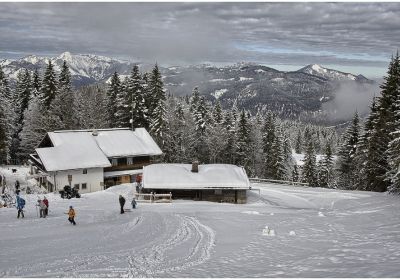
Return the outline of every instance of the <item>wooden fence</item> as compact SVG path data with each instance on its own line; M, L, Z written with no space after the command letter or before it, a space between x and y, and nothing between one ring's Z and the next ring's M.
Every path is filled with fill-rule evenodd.
M276 184L283 184L297 186L309 186L309 184L308 183L296 182L291 181L277 180L272 179L256 178L249 178L250 182L260 183L262 182L266 182Z
M137 202L156 203L171 203L172 201L172 193L162 194L157 194L152 192L150 193L135 193L135 199Z

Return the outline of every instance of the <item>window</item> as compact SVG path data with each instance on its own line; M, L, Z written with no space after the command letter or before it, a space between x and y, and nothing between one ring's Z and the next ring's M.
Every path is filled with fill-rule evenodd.
M114 159L114 158L111 160L112 166L117 166L118 164L118 159Z
M78 190L79 190L79 188L80 184L74 184L74 188Z
M86 183L82 183L81 186L82 190L86 190L87 188L87 184Z
M133 158L129 157L128 159L127 157L127 163L128 165L132 165L133 163Z
M118 165L126 165L127 163L127 158L119 158L118 161Z
M87 169L83 169L83 174L87 174Z

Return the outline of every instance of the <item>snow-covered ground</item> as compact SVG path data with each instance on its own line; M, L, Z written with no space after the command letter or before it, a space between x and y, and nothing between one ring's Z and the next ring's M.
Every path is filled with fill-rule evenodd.
M48 218L38 218L34 204L39 195L23 195L28 201L24 219L16 219L16 209L0 207L0 277L399 277L400 239L400 198L384 194L297 187L269 184L253 184L253 190L248 192L248 203L243 205L177 200L170 204L139 204L137 209L119 215L118 195L122 194L130 200L133 194L133 188L130 184L117 186L101 192L86 194L80 199L62 200L57 194L48 194L50 209ZM70 226L65 213L71 204L77 211L76 226ZM276 236L264 234L266 226L274 232Z

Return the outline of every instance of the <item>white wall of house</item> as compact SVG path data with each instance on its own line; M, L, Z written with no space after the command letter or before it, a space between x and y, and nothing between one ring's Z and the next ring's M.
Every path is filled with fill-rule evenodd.
M86 168L87 174L84 174L84 169L71 170L65 171L49 172L50 177L49 175L48 179L52 184L56 186L56 191L63 189L65 185L69 185L68 175L72 175L72 179L71 186L79 185L79 193L86 193L103 190L104 177L103 168ZM83 184L86 184L86 188L85 188ZM55 179L55 184L54 183L54 177Z

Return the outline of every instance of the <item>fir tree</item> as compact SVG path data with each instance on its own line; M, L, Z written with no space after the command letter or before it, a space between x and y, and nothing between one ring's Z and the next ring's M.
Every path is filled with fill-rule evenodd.
M250 161L249 157L250 151L250 129L246 115L244 111L243 109L239 117L236 136L237 137L236 144L236 154L237 164L243 166L247 169Z
M330 142L329 144L328 142L325 149L325 154L324 159L320 161L319 168L319 174L318 183L320 187L330 188L333 187L333 178L334 180L333 168L334 164L332 151Z
M25 70L19 73L18 76L15 93L15 100L14 105L16 116L15 120L14 129L12 144L10 148L10 156L14 159L20 158L20 146L21 136L20 134L22 130L24 121L24 114L28 107L32 96L32 84L31 77L29 72L26 68Z
M8 82L7 78L0 65L0 127L0 162L5 163L9 163L10 159L10 149L12 142L12 136L14 133L15 129L14 125L16 116L13 107L12 109L13 100L10 88Z
M74 95L72 91L71 76L69 68L66 62L64 60L58 82L58 89L54 98L50 106L50 113L53 118L57 119L56 129L73 129L75 126L74 121L74 112L73 108L71 108L74 103Z
M387 188L390 183L387 179L386 173L390 170L388 157L389 143L393 140L396 121L396 101L399 95L400 75L400 63L398 53L390 63L388 73L385 78L385 82L381 85L381 96L377 98L376 111L376 115L374 118L368 142L368 158L366 164L366 173L369 175L365 182L365 189L369 190L382 192L387 190Z
M313 143L313 141L308 141L307 146L307 147L304 159L303 172L303 181L309 184L309 186L314 187L318 186L317 175L317 168L315 151Z
M110 85L107 92L108 101L107 106L107 110L109 122L109 126L112 127L117 127L117 114L116 116L117 108L117 98L121 95L122 87L121 82L119 76L117 72L114 72L113 76L112 76Z
M127 91L127 103L130 104L130 113L132 117L132 126L137 127L147 127L147 122L148 118L147 113L147 109L145 106L145 101L144 92L142 86L142 82L138 67L136 64L133 68L131 75L128 80L126 89Z
M147 98L150 99L146 102L149 104L147 108L148 109L149 117L153 119L153 113L158 114L154 112L157 110L160 111L158 107L160 103L159 101L161 100L164 102L166 98L163 84L161 74L159 70L158 65L156 64L153 69L150 75L148 83L148 93Z
M347 129L344 135L344 140L342 145L338 154L338 161L339 183L341 188L351 189L355 189L355 175L356 171L355 169L356 163L355 159L359 138L360 130L358 113L356 112L353 118L351 126Z
M41 82L40 77L38 71L38 69L36 68L33 75L32 80L32 95L34 96L38 96L40 94L41 88Z
M301 154L302 150L302 140L301 131L299 130L297 134L295 145L295 151L297 154Z
M275 177L275 173L274 166L276 162L276 159L273 147L275 141L276 135L276 128L275 117L271 111L267 115L264 127L263 128L263 150L265 158L264 176L267 178L273 178Z
M42 83L41 92L40 98L45 110L49 109L51 104L55 97L57 93L57 79L55 71L54 72L53 66L50 60L49 59L48 65L45 72Z

